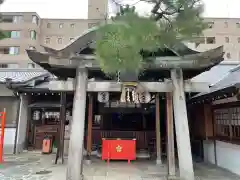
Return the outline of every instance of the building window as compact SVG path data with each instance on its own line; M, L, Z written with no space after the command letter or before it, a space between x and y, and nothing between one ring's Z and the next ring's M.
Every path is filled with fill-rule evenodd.
M70 24L70 27L73 28L75 27L75 24L71 23L73 24Z
M58 44L62 44L62 38L58 38L57 42L58 40Z
M19 64L13 63L7 64L8 66L8 68L16 69L19 68Z
M28 63L28 68L35 68L35 64L32 63Z
M228 28L228 22L224 22L224 28Z
M229 60L231 58L231 54L229 53L227 53L226 56Z
M35 50L37 49L33 46L29 46L29 49L31 50Z
M240 43L240 37L238 37L237 41L238 39L238 43Z
M9 54L10 50L10 48L8 47L3 47L1 48L0 49L0 54Z
M8 64L0 64L0 68L8 68Z
M59 26L60 29L64 28L63 27L63 23L60 23Z
M11 31L11 38L16 39L20 38L20 31Z
M207 37L206 39L206 43L209 44L215 44L216 42L216 38L214 37Z
M225 42L228 43L229 43L229 37L225 37Z
M13 16L13 23L19 23L23 21L23 16Z
M214 123L215 121L214 127L216 127L216 132L215 130L216 137L220 140L222 140L232 142L232 140L239 140L240 136L240 109L239 104L238 106L225 108L221 108L215 109L213 113L214 115Z
M50 44L50 40L51 42L50 38L46 38L45 40L45 44Z
M18 55L20 52L20 47L9 47L9 54L12 55Z
M88 23L88 28L92 28L98 26L99 24L99 22L95 22L97 23Z
M212 29L214 25L214 22L209 22L208 24L208 28Z
M35 30L31 30L30 33L30 37L32 40L36 40L37 36L36 38L37 35Z
M37 24L38 26L39 22L39 18L35 15L33 15L32 18L32 23Z
M239 22L237 23L236 24L237 28L240 28L240 22Z
M70 38L70 41L73 42L74 42L74 38Z
M47 28L51 28L51 23L47 23Z

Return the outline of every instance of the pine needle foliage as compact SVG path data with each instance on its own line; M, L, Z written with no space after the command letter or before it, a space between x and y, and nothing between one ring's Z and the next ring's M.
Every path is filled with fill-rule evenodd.
M143 70L145 61L140 52L144 51L155 52L157 49L170 48L174 46L180 42L193 39L200 35L206 26L203 22L203 20L200 16L203 10L203 7L199 0L145 0L149 3L154 4L151 17L142 17L137 14L134 7L131 8L128 6L120 8L120 12L113 18L111 22L100 26L97 31L96 51L95 52L97 58L103 71L108 74L113 74L117 72L133 72L138 73Z

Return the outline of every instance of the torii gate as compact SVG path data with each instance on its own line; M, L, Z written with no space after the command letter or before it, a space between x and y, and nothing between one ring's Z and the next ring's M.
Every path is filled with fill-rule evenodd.
M79 54L81 55L76 55L76 51L81 51L89 47L95 36L95 31L91 31L81 36L74 42L63 49L57 50L45 47L46 52L39 52L32 50L27 50L30 59L57 76L62 77L74 77L74 81L56 81L50 82L49 87L50 90L66 91L75 91L73 106L73 116L70 140L67 173L67 180L83 180L83 152L84 130L84 126L86 103L86 98L87 92L104 92L102 91L112 92L121 91L121 83L110 81L100 81L100 82L88 80L88 74L94 69L100 69L96 61L94 56ZM160 72L165 71L171 74L168 81L162 82L138 82L149 92L168 92L168 104L171 104L171 95L173 98L173 104L178 153L180 174L180 178L187 180L194 180L194 175L190 142L186 103L185 98L185 92L208 92L209 88L208 84L204 83L195 83L185 79L196 75L206 70L219 63L223 60L223 47L221 47L201 53L191 50L183 46L184 51L178 52L178 56L157 57L148 65L148 69L157 68ZM169 171L169 175L175 175L175 167L174 158L168 158ZM170 153L174 152L173 139L173 135L167 139L171 140L168 144L168 152ZM186 76L184 75L190 72L191 76ZM168 111L168 115L171 116L172 112Z

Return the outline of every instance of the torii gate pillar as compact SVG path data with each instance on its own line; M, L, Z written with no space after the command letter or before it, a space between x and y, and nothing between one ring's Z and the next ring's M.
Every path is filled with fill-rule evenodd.
M192 158L191 147L190 143L189 130L187 112L185 96L184 87L183 74L182 69L178 68L180 69L172 69L171 72L171 77L173 84L173 98L174 114L174 118L176 134L177 143L178 155L179 165L180 175L180 179L187 180L194 180L194 174Z
M76 82L74 98L73 107L73 118L71 126L71 131L68 158L67 175L66 180L83 180L83 154L84 132L85 119L86 101L87 87L88 73L86 68L84 68L78 67L76 71Z

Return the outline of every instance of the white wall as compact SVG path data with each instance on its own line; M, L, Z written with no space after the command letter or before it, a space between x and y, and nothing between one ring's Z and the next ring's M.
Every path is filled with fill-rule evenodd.
M16 128L5 128L4 143L4 154L13 154L14 152L15 136L16 132ZM1 127L0 129L1 131Z
M236 174L240 175L240 145L237 145L220 141L216 141L216 150L217 164L218 166L226 169ZM204 159L207 163L208 162L215 164L214 145L213 141L204 141Z
M204 141L203 146L204 156L204 160L205 162L209 162L213 164L215 164L214 148L214 144L213 141Z

